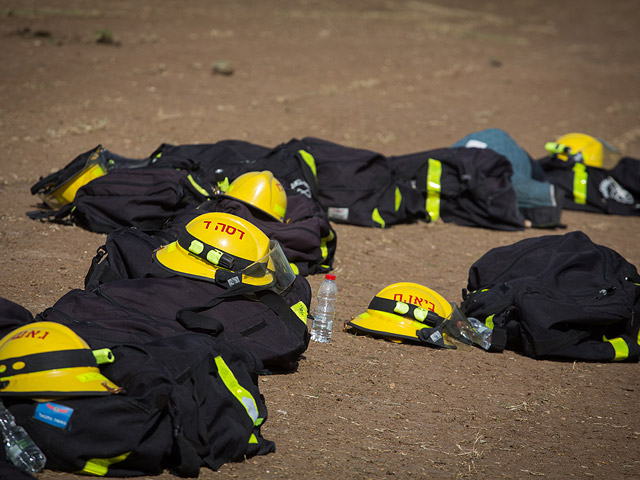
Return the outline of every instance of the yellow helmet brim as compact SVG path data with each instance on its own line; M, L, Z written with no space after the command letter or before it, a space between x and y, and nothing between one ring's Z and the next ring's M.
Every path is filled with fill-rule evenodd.
M393 341L419 341L417 331L425 327L425 325L417 321L406 318L401 318L395 315L384 312L376 311L367 311L355 317L346 324L359 332L366 334L387 339Z

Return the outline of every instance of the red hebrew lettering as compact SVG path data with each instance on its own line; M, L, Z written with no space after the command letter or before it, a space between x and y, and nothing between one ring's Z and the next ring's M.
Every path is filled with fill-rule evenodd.
M217 222L214 229L217 231L219 230L229 235L234 235L237 233L241 239L243 239L245 232L231 225L226 224L221 222ZM207 221L203 222L206 223L208 228L212 221Z

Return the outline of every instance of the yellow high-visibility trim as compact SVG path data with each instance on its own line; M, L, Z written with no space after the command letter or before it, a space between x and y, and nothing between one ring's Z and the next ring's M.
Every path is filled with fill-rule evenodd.
M317 169L315 160L313 156L309 153L301 149L298 152L307 165L310 167L314 176L317 180Z
M204 196L208 198L211 195L203 187L198 184L192 176L190 173L187 178L195 189Z
M440 204L441 184L442 166L440 161L430 158L428 159L427 190L426 209L431 221L437 220L440 216Z
M303 323L307 324L308 310L306 305L302 300L291 306L291 309L296 315Z
M327 238L326 237L321 239L320 249L321 251L321 257L323 260L328 258Z
M573 192L574 202L577 204L586 204L587 194L587 180L588 176L585 164L580 163L576 163L573 167L574 176L573 183Z
M628 358L629 352L629 348L625 341L620 337L609 339L605 336L603 336L603 341L609 342L613 347L615 352L615 356L612 361L620 361L624 360Z
M131 452L128 452L121 455L115 457L107 458L99 458L89 459L81 471L75 473L81 474L99 476L103 476L107 475L109 467L114 464L120 462L124 460L129 456Z
M249 391L239 384L238 380L221 356L218 356L214 358L220 377L227 388L244 407L255 426L259 426L263 422L264 418L259 418L258 407L254 398Z
M225 177L224 180L220 181L217 182L217 185L218 189L222 192L227 192L229 188L230 184L229 179L228 177Z
M335 237L333 231L330 231L330 233L328 236L321 238L321 246L320 244L321 252L321 258L325 260L328 256L328 252L327 243L331 242Z
M104 379L103 375L98 372L87 372L80 374L76 375L76 379L80 382L85 383L87 382L100 381Z
M396 187L395 192L395 211L397 212L399 209L401 205L402 200L402 196L400 191L399 188Z
M493 317L494 319L495 314L491 315L485 319L485 325L489 328L493 330L494 326Z
M296 275L299 275L299 269L297 265L293 263L290 262L289 264L291 267L293 271Z
M372 213L372 220L382 226L380 227L385 229L386 223L380 214L377 208L374 208L373 212Z

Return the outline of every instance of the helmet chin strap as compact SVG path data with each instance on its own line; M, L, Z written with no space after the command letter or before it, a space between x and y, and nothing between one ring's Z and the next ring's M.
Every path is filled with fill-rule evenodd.
M426 344L439 347L441 348L456 349L456 346L445 342L442 326L437 327L433 328L426 327L417 331L417 335L420 341Z
M230 289L238 285L242 285L242 274L226 270L218 269L215 273L215 283L220 285L228 289Z

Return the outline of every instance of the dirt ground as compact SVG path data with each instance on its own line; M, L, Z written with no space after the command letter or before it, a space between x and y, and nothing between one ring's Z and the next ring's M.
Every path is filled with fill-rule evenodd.
M40 176L59 169L79 154L99 144L128 157L146 157L161 144L211 143L228 138L270 146L308 135L392 155L448 146L470 132L490 127L503 128L536 159L544 155L544 143L573 130L602 137L629 156L640 158L640 5L636 0L547 2L540 0L399 0L169 1L0 0L0 147L0 296L25 306L35 314L50 306L70 288L81 288L90 260L105 237L79 229L35 222L24 215L38 203L28 189ZM478 349L443 351L347 335L339 325L365 310L372 297L386 285L402 280L422 283L459 303L470 264L491 248L528 237L560 232L537 230L509 233L437 223L422 223L379 230L336 224L339 238L335 269L340 290L337 308L338 325L330 345L311 344L297 373L259 379L270 412L262 434L277 444L276 453L226 465L216 472L203 469L199 478L478 478L640 478L640 378L637 365L538 361L510 352L490 354ZM640 265L640 219L564 211L568 231L582 229L596 242L615 249L636 266ZM39 479L75 478L70 474L44 471ZM322 277L308 278L315 292ZM175 478L167 472L157 479Z

